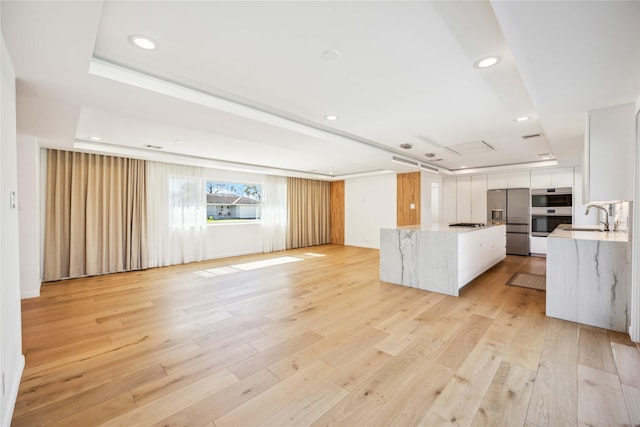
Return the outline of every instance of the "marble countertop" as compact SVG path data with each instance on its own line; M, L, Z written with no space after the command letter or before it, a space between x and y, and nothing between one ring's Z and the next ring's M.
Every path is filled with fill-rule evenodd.
M567 230L567 228L571 228L573 226L566 224L568 225L559 225L547 238L561 238L581 240L612 241L610 242L629 242L628 231L615 231L611 232L593 231L575 231ZM590 228L596 230L601 230L601 227L593 226L579 226L579 228Z
M449 233L460 234L472 232L482 230L493 227L504 226L503 224L494 225L490 224L483 227L451 227L447 224L440 223L436 224L433 224L429 226L403 226L395 228L392 228L392 230L411 230L425 232L445 232Z

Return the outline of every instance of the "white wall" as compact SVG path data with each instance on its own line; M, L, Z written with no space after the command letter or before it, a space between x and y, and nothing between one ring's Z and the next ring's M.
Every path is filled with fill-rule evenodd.
M211 259L250 254L263 252L263 244L262 227L260 223L241 223L239 224L223 224L209 225L207 229L207 258Z
M389 174L345 180L345 245L380 249L380 228L395 228L397 224L396 204L397 196L397 179L395 174Z
M20 297L19 234L18 208L10 206L10 194L18 190L17 173L16 118L15 73L3 38L0 38L1 57L0 62L0 228L0 369L1 373L0 381L5 380L0 386L1 399L0 410L0 426L9 426L24 365L24 356L22 355Z
M20 254L21 298L36 297L40 295L41 273L39 256L35 255L40 253L40 182L39 178L40 166L40 149L37 139L31 136L19 135L17 139L18 185L18 191L20 198L18 205Z

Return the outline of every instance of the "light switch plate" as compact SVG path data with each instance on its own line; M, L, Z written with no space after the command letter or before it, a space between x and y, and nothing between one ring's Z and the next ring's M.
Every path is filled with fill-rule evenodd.
M16 193L15 191L11 191L10 194L10 209L16 209Z
M411 203L410 205L410 209L415 209L415 204Z

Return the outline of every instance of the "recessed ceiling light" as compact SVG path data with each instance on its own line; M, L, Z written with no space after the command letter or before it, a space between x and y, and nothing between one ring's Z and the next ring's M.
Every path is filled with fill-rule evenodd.
M480 69L490 68L490 67L494 66L500 62L501 58L498 56L490 56L482 59L481 59L475 63L475 66Z
M328 114L327 116L326 114L324 118L329 121L334 121L339 119L339 116L334 114Z
M89 139L93 141L101 141L102 139L101 137L97 136L90 136Z
M513 120L516 122L522 122L530 120L532 118L529 116L520 116L516 118Z
M404 144L400 144L400 147L404 149L411 149L413 147L412 144L406 143L402 143Z
M139 35L130 35L128 38L129 42L135 46L145 50L152 50L156 49L157 43L151 39L145 36Z

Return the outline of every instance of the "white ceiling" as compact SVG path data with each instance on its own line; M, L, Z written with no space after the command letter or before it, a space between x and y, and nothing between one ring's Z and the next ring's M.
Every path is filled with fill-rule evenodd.
M579 164L586 111L635 101L640 93L640 2L482 2L366 2L288 2L84 1L1 1L2 32L13 60L18 80L18 132L38 137L43 146L70 149L79 141L86 150L91 135L103 138L91 149L149 158L193 162L214 159L221 168L226 162L238 169L328 179L385 170L402 172L416 170L390 161L393 154L436 166L445 171L539 161L538 154L552 152L560 164ZM140 50L127 41L130 34L146 34L159 44L154 52ZM491 69L479 70L473 63L488 55L501 55L502 61ZM485 141L496 150L462 150L468 143ZM321 54L331 48L341 52L336 60L324 61ZM525 114L534 119L518 124L512 119ZM339 121L325 121L325 114L338 114ZM442 161L434 162L424 154L433 152ZM409 151L398 147L405 142L414 145ZM522 135L543 134L525 141Z

